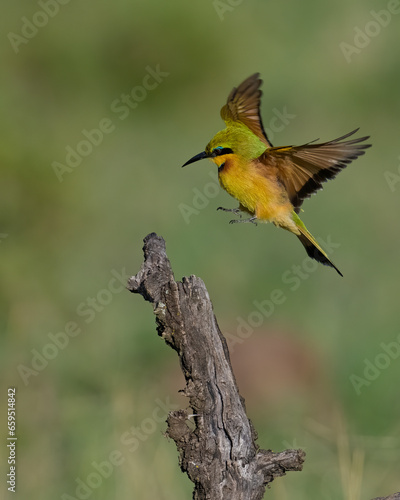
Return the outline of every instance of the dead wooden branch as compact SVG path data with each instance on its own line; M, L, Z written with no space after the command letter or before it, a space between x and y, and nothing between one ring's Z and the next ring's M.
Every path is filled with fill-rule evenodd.
M177 352L186 382L184 393L189 399L190 410L184 409L171 412L168 417L166 434L174 440L179 451L181 468L195 485L193 499L198 500L259 500L263 498L265 487L275 479L289 471L301 471L305 453L301 450L287 450L277 453L267 450L261 450L256 443L257 435L246 414L244 400L239 394L235 379L233 374L226 342L218 326L207 290L202 280L194 276L186 277L180 282L175 280L162 238L153 233L145 238L143 247L145 260L138 274L129 280L128 288L131 292L140 294L153 305L158 334ZM194 414L195 429L186 424L191 413Z

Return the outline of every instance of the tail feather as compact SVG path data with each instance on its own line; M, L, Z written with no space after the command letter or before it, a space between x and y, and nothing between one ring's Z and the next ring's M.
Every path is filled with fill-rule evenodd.
M337 271L339 275L343 277L342 273L339 270L328 257L327 255L318 244L311 234L309 233L305 227L298 225L298 230L299 228L301 234L297 235L299 239L303 245L309 257L321 263L321 264L329 266L333 268Z

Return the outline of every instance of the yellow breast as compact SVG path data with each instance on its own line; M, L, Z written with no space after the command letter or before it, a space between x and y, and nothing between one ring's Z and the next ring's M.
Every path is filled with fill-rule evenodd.
M242 162L236 157L229 155L230 156L217 158L220 159L225 158L225 161L220 161L219 168L219 181L222 187L252 213L261 219L272 220L282 204L282 189L278 183L260 174L260 170L257 167L256 161Z

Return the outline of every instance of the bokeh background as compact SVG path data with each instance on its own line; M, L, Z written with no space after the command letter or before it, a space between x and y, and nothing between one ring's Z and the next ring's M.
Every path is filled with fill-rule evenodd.
M7 387L17 388L17 498L46 499L96 498L181 500L191 498L192 484L179 470L175 445L164 438L166 411L188 404L178 392L184 385L175 355L157 335L150 305L123 289L127 277L139 271L143 237L154 230L165 238L176 278L195 273L206 282L221 329L229 338L235 372L262 447L277 450L300 446L308 453L303 471L275 481L264 497L274 499L369 499L399 491L400 429L399 243L400 149L399 139L400 7L397 1L265 2L259 0L190 2L135 1L29 2L25 0L2 6L0 163L1 377L2 490L7 469L6 428ZM218 113L232 87L257 70L263 77L262 117L274 145L300 144L315 139L330 140L361 126L360 135L371 135L372 148L304 205L303 220L314 235L325 241L344 278L331 269L313 265L295 237L272 226L228 225L229 215L215 211L218 206L233 207L237 204L218 188L216 169L206 160L181 170L182 163L199 152L223 125ZM275 289L280 291L281 304L268 303ZM85 143L85 129L94 144Z

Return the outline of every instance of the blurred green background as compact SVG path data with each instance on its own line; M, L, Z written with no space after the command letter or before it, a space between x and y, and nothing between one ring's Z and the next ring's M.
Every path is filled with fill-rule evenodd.
M5 440L7 387L17 387L17 498L42 499L68 498L181 500L191 498L192 484L179 470L175 445L164 438L166 411L188 404L178 392L184 385L175 354L157 337L150 305L123 289L127 278L141 268L143 237L154 230L165 238L176 279L195 273L206 282L222 332L229 336L235 374L263 448L303 447L307 454L304 470L275 481L264 497L274 499L367 499L399 491L400 411L399 252L400 147L399 143L400 7L396 1L264 2L260 0L189 2L136 1L24 2L2 5L0 181L1 354L2 478L8 470ZM303 221L315 236L334 243L332 258L344 275L342 280L333 269L311 264L297 238L272 226L228 225L229 215L215 212L218 206L233 207L237 204L217 187L215 166L205 161L181 170L181 164L200 151L223 124L218 113L232 87L258 70L263 79L262 117L274 145L299 144L318 138L330 140L361 126L359 135L370 135L373 147L316 196L304 203ZM280 290L284 300L272 307L267 302L274 290ZM259 303L271 307L263 317L254 313ZM301 266L301 278L294 278L295 266Z

